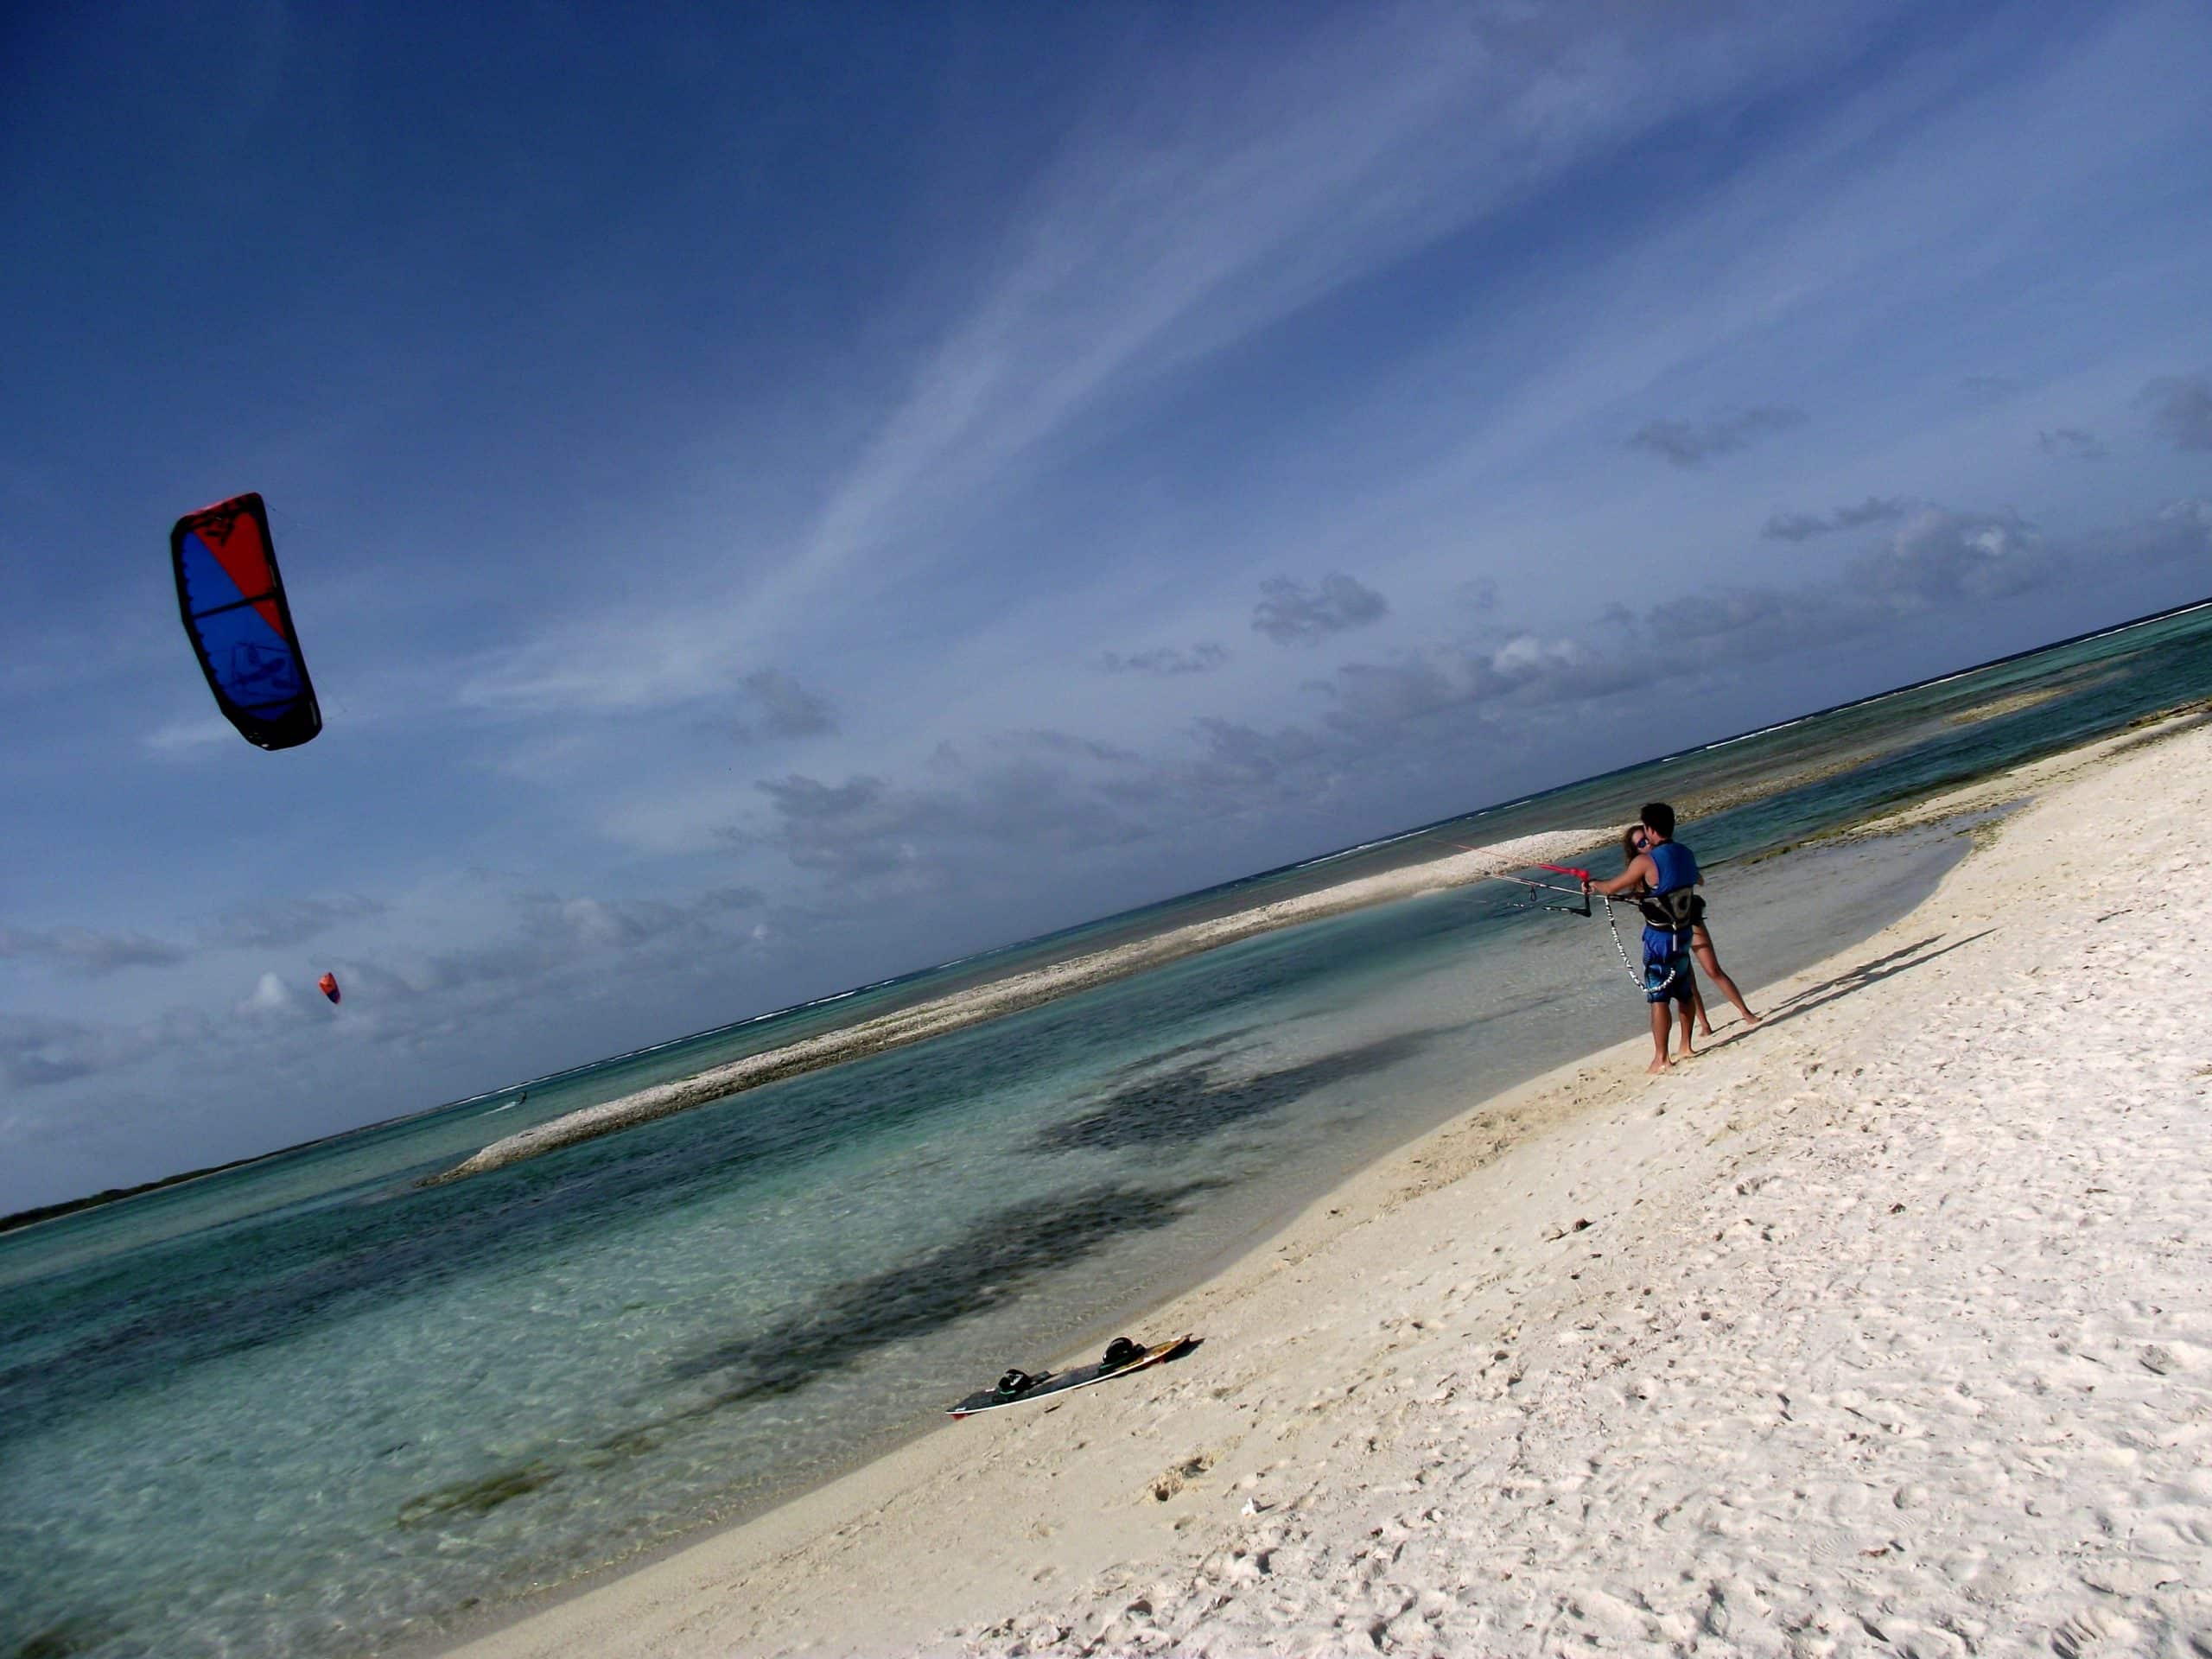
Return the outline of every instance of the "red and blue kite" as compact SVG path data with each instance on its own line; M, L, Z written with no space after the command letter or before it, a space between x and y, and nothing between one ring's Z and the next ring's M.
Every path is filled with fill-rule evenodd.
M247 741L272 751L310 741L321 729L319 707L308 675L276 562L264 505L258 493L248 493L183 517L173 527L171 541L175 583L184 625L219 708Z

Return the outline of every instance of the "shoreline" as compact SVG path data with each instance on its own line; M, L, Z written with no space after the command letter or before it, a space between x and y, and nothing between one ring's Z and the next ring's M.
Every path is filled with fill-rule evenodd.
M1784 961L1776 977L1821 959L1827 946L1808 950L1800 937L1812 915L1802 901L1785 897L1789 886L1809 884L1829 893L1821 928L1853 940L1869 937L1922 903L1962 852L1966 829L1940 823L1903 826L1878 849L1808 849L1802 869L1793 867L1779 890L1764 873L1731 887L1727 927L1730 953L1778 951ZM1166 1272L1147 1277L1144 1292L1118 1307L1056 1326L1048 1342L1007 1351L1005 1357L1061 1369L1091 1359L1109 1337L1137 1331L1162 1311L1264 1250L1301 1216L1368 1169L1389 1161L1465 1112L1469 1097L1490 1106L1564 1068L1578 1065L1618 1040L1616 1021L1591 1027L1579 1017L1552 1026L1590 1033L1571 1049L1504 1067L1503 1074L1433 1098L1436 1109L1270 1209L1264 1219ZM747 1527L904 1449L945 1424L934 1403L893 1427L871 1432L848 1456L725 1506L721 1512L571 1579L552 1582L461 1622L456 1631L435 1639L420 1637L393 1650L411 1655L441 1654L471 1634L496 1630L530 1612L594 1591L715 1536ZM1570 947L1587 956L1587 982L1619 1000L1600 999L1621 1020L1636 1020L1639 1001L1618 984L1620 971L1601 919L1567 925L1595 931ZM1542 1033L1522 1032L1531 1048L1544 1046ZM1510 1052L1524 1057L1529 1050L1516 1039ZM1723 1006L1721 1037L1733 1015ZM995 1347L987 1370L1002 1363Z
M982 1559L960 1571L973 1609L992 1600L982 1586L996 1583L999 1603L1019 1603L1032 1575L1010 1576L1005 1541L985 1516L1034 1503L1036 1481L1015 1468L1039 1456L1076 1459L1097 1434L1127 1439L1205 1408L1205 1393L1236 1346L1224 1336L1226 1314L1402 1209L1505 1163L1541 1161L1543 1147L1644 1096L1643 1079L1620 1071L1641 1042L1630 1037L1463 1109L1440 1128L1384 1156L1154 1307L1151 1322L1222 1336L1228 1345L1161 1369L1157 1383L1091 1391L1080 1418L1059 1408L919 1435L751 1519L688 1537L488 1616L486 1624L423 1643L420 1650L498 1656L590 1650L669 1653L822 1638L834 1652L954 1644L953 1634L927 1610L958 1602L960 1591L905 1592L916 1606L861 1617L823 1577L864 1535L892 1527L901 1498L958 1484L968 1495L943 1526L901 1535L910 1549L941 1532ZM2113 735L1853 827L1853 840L2023 800L2112 769L2113 763L2202 726L2202 715ZM1153 1531L1141 1499L1133 1517L1122 1504L1095 1516L1080 1549L1027 1535L1027 1551L1059 1580L1130 1552ZM1936 894L1872 939L1762 991L1762 1002L1827 975L1891 936L1926 925L2011 830L1976 833L1977 851L1945 877ZM1759 1071L1758 1050L1731 1021L1709 1056L1652 1085L1672 1093L1723 1063ZM1147 1500L1171 1510L1182 1488L1206 1485L1205 1471L1175 1478L1173 1468L1221 1460L1201 1447L1160 1478L1178 1490ZM967 1640L1012 1639L1012 1630L969 1629ZM991 1486L994 1500L979 1511L972 1487ZM1068 1463L1050 1469L1050 1479L1087 1472ZM1325 1311L1341 1322L1350 1310L1332 1303Z

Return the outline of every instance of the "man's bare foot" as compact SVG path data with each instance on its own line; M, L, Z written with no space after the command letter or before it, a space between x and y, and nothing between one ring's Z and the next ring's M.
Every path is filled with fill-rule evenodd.
M1745 1013L1745 1021L1746 1025L1756 1026L1761 1022L1762 1016L1747 1009Z
M1663 1058L1654 1058L1647 1068L1648 1075L1660 1075L1665 1072L1669 1064L1669 1060Z
M1712 1027L1708 1025L1701 1027L1698 1033L1699 1037L1704 1039L1709 1040L1713 1039L1714 1034Z

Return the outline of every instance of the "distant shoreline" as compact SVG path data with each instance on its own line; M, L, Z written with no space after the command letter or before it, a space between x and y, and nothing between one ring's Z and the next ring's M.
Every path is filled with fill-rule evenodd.
M493 1142L461 1163L423 1179L423 1185L435 1185L465 1179L830 1066L900 1048L1032 1007L1261 934L1426 893L1465 885L1603 843L1607 831L1589 829L1539 832L1262 904L956 992L564 1115Z
M99 1192L0 1216L0 1235L85 1211L257 1163L295 1149L288 1147L165 1176L131 1186L106 1189Z

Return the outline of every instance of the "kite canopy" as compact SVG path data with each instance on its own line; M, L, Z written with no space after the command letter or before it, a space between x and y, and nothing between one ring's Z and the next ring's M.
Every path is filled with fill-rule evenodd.
M276 565L264 505L258 493L249 493L185 516L174 525L170 538L176 588L184 625L220 709L248 741L269 751L294 747L312 740L322 728L318 704L304 664Z
M339 1003L341 996L340 989L334 974L326 971L317 981L318 988L334 1004Z

